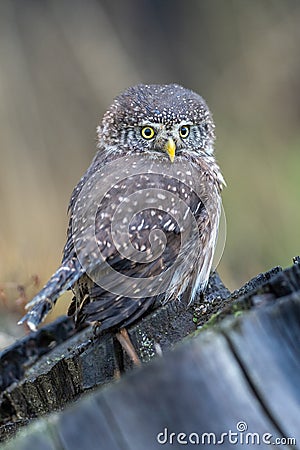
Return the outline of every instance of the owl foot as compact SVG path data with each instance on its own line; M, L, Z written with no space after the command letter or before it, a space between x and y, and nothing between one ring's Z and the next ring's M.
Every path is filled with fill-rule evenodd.
M141 366L141 361L138 356L131 341L127 331L125 328L121 328L119 332L116 333L116 337L123 349L127 354L135 366Z

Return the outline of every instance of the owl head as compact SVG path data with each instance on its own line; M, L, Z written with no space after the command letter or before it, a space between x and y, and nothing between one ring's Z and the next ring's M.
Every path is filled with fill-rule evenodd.
M212 156L215 136L212 116L203 98L196 93L177 84L161 85L145 85L141 84L129 88L117 97L105 114L101 124L97 130L99 147L121 152L145 152L155 157L167 156L172 163L176 155L206 154Z

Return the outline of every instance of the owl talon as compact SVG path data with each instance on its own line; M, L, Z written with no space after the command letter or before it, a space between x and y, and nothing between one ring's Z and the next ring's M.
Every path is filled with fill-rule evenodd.
M141 366L141 361L137 354L135 349L131 341L127 331L125 328L121 328L119 332L116 333L116 337L121 345L123 349L127 354L133 363L133 364L137 366Z

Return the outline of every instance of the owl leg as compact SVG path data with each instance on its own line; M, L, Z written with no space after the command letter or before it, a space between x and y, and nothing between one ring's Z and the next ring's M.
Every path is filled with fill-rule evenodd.
M132 361L134 365L139 366L141 365L141 362L136 352L128 334L127 330L125 328L121 328L119 332L116 333L116 337L123 349L127 354Z

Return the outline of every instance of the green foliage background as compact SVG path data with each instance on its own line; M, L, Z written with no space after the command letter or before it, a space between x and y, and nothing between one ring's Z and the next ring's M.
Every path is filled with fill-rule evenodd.
M44 283L60 261L67 224L66 209L72 189L91 161L95 150L95 127L114 96L128 86L137 83L160 83L177 82L199 92L207 101L214 114L217 136L216 153L228 185L223 196L228 228L227 245L218 271L230 288L236 288L252 276L275 265L290 265L292 256L300 252L299 224L300 110L300 3L296 0L186 0L131 0L119 2L89 0L33 1L2 0L0 6L0 282L23 282L36 272Z

